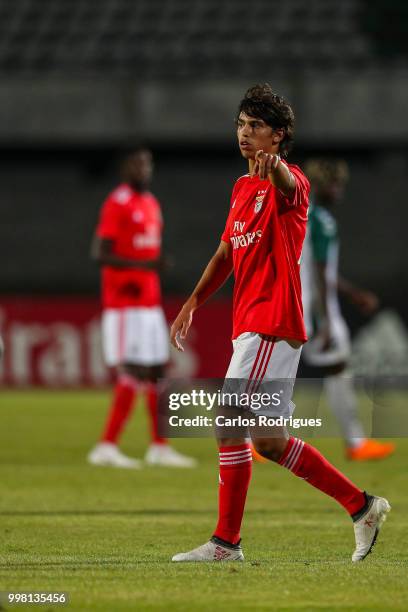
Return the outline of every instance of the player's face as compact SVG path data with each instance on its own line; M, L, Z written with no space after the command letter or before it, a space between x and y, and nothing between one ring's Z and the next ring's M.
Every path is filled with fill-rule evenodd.
M340 181L333 181L321 186L317 193L320 200L324 203L328 205L334 205L340 201L343 197L344 193L344 183Z
M130 183L141 189L146 189L150 185L153 172L153 163L152 154L148 150L136 152L128 157L126 164L126 172Z
M239 146L242 156L246 159L254 159L257 151L261 149L266 153L276 152L276 144L279 144L279 139L276 143L276 136L273 128L265 123L262 119L249 116L244 113L240 113L237 123L237 134Z

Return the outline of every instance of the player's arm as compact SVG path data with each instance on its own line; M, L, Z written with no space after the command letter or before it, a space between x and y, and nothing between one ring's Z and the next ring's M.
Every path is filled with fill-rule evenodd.
M348 299L352 303L364 314L368 315L376 311L379 306L379 299L373 292L359 288L343 277L339 276L338 278L337 287L338 291Z
M191 324L194 311L200 306L213 294L220 288L231 274L233 267L231 247L229 243L221 241L219 246L213 257L210 260L194 290L182 308L171 327L170 336L171 342L178 350L183 351L183 347L178 340L178 334L182 340L186 337L189 328Z
M258 174L261 180L267 179L286 197L290 199L294 196L296 188L296 179L286 164L281 161L279 155L264 153L263 150L258 150L255 156L254 174Z
M114 247L115 241L112 239L102 238L97 235L95 235L92 241L91 248L91 259L100 265L121 268L140 268L152 270L152 269L157 270L160 266L160 259L152 260L135 260L126 258L115 254L114 251Z

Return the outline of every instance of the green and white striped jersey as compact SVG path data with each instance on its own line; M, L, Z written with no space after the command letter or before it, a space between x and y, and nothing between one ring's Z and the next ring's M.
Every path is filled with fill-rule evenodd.
M312 319L319 319L319 301L316 264L320 263L325 264L325 272L327 287L327 309L331 319L341 317L337 288L339 241L337 221L328 209L311 203L309 209L307 232L302 255L301 268L302 292L305 323L309 334L312 329Z

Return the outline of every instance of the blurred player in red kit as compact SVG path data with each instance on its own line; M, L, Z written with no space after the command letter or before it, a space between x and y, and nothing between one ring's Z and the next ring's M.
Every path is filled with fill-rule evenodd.
M152 441L144 459L147 464L180 467L194 467L195 460L180 454L158 433L157 412L157 381L164 376L164 368L169 358L168 328L161 305L161 291L159 273L161 262L162 215L159 202L148 189L152 178L153 170L152 154L147 148L141 147L133 150L122 160L122 182L108 197L102 207L92 246L92 257L102 267L102 294L103 310L102 327L104 355L108 366L116 369L117 378L112 403L101 439L88 455L89 462L96 465L130 468L141 467L141 461L126 456L119 450L117 443L132 410L136 395L140 392L145 393L150 419Z
M277 402L282 415L290 416L294 409L291 397L302 346L307 339L303 319L299 264L306 230L310 184L298 166L288 164L282 159L288 152L293 138L294 116L290 105L266 84L249 88L239 106L237 116L237 135L241 154L249 162L249 173L238 179L233 189L229 214L219 247L207 266L199 282L172 325L171 341L181 351L180 339L185 338L192 321L194 311L222 285L233 271L235 279L233 314L233 354L224 383L227 389L233 384L252 396L267 385L275 384L286 388L282 402ZM261 428L261 418L272 414L272 403L263 410L247 409L240 403L235 406L220 406L228 414L249 414L258 426L249 426L256 451L333 498L344 507L353 520L356 544L352 562L362 561L371 550L390 506L384 498L369 495L355 485L331 464L311 445L290 435L284 427ZM219 449L219 499L218 522L211 540L189 552L176 554L172 561L243 561L240 530L251 473L251 447L246 437L246 427L223 430L222 421L217 430Z

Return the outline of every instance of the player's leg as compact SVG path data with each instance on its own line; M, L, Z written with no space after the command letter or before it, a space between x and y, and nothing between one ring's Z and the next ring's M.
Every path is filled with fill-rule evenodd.
M114 389L112 401L102 435L101 440L105 442L109 442L116 445L119 441L120 437L131 414L132 413L137 392L140 391L137 375L137 368L132 364L121 363L117 369L117 380Z
M290 437L286 442L286 449L281 453L282 446L278 444L284 440L255 438L255 444L258 452L267 458L290 470L294 474L334 499L344 507L353 520L355 535L356 547L352 557L353 562L361 561L370 553L378 535L379 530L391 507L385 498L369 495L360 489L338 470L316 449L300 439Z
M366 440L362 424L358 416L357 401L351 378L346 375L346 366L351 354L351 345L350 334L345 320L340 316L333 316L332 321L332 340L333 346L331 359L323 369L324 386L329 406L338 422L344 437L346 448L350 450L364 446Z
M366 438L361 422L358 416L356 393L351 375L346 369L346 364L340 364L336 369L328 369L324 378L324 386L326 393L329 406L336 417L341 429L345 441L347 458L357 461L361 461L382 459L387 457L393 453L395 449L395 445L391 443L380 442L376 440Z
M219 428L216 433L219 451L218 521L212 537L208 542L201 546L188 552L175 555L172 560L177 562L200 561L243 561L244 558L240 544L240 531L248 489L250 483L252 471L252 451L246 428L233 427L229 428ZM251 371L259 355L261 339L257 334L245 333L233 341L234 352L226 376L226 384L223 391L239 393L245 389ZM245 414L242 409L230 406L220 407L221 414L232 418Z
M323 383L329 406L339 424L346 446L346 454L349 459L363 461L361 460L381 459L391 455L396 445L372 440L366 438L362 424L358 415L357 399L351 374L346 371L347 363L350 356L351 348L349 332L344 319L338 317L333 319L332 328L332 345L329 350L321 351L317 343L311 341L310 346L306 345L304 352L306 362L310 365L319 367L319 371L323 377Z
M218 521L213 535L210 540L203 545L185 553L178 553L171 559L176 562L211 561L243 561L244 557L240 543L241 542L240 531L245 505L247 493L252 473L252 459L251 446L248 442L246 436L234 438L223 438L218 440L219 452L219 484L218 507Z
M109 309L103 313L102 324L102 334L105 359L108 366L116 370L116 380L111 403L99 443L92 449L88 456L88 461L95 465L128 468L137 468L141 466L141 461L128 457L119 451L118 445L119 439L130 416L133 408L138 387L137 366L133 365L129 342L131 330L131 322L128 309Z
M156 366L145 367L140 372L140 378L144 383L146 402L149 416L150 426L151 442L144 458L146 464L153 466L160 466L186 468L191 468L196 467L197 461L193 458L185 455L179 452L171 446L166 438L161 435L159 428L158 402L160 390L160 381L164 376L164 365L158 365Z
M165 365L154 365L156 366L142 367L139 376L143 384L146 406L148 413L149 420L151 445L156 445L161 446L167 444L168 440L159 433L158 404L160 379L164 379Z
M325 458L317 449L305 442L292 436L281 438L268 437L264 438L254 436L253 440L257 450L262 456L288 469L294 474L333 498L341 504L351 516L360 511L366 503L365 493L357 487L331 464Z
M345 442L346 448L350 449L358 447L366 440L362 424L359 418L358 414L356 397L351 380L346 373L346 365L344 362L338 363L322 368L323 384L329 407L334 415L340 427Z
M290 470L294 474L339 502L346 510L354 521L356 538L356 550L353 556L353 561L362 560L370 551L380 527L389 508L388 502L384 499L368 495L360 489L338 470L314 447L299 439L287 435L277 436L274 431L267 437L262 437L262 429L258 428L252 432L256 450L263 456ZM275 344L267 370L267 375L270 380L287 380L290 388L296 372L300 354L300 349L294 348L284 341ZM361 530L362 520L367 521L369 516L371 525Z
M252 431L257 451L265 457L283 466L342 504L353 518L356 541L356 547L352 561L361 561L370 552L382 523L390 507L385 499L368 495L357 487L322 456L316 449L302 441L288 436L286 432L274 429L267 437L263 437L259 427ZM205 544L191 551L175 555L174 561L194 561L243 560L238 538L250 476L250 469L251 453L244 434L234 438L220 439L220 487L219 520L213 538ZM284 401L279 410L282 415L286 415L300 356L300 349L289 345L286 341L275 342L271 339L260 338L254 334L245 334L234 344L234 354L226 377L236 379L235 386L240 386L239 373L243 372L249 381L249 393L257 393L266 374L270 381L279 380L279 385L286 381ZM228 466L233 474L226 488L223 478Z
M160 435L158 424L158 402L160 390L160 379L164 378L166 365L169 360L169 329L163 311L161 307L140 309L141 320L137 321L132 335L138 344L138 377L143 385L150 425L151 442L145 456L145 462L149 465L186 468L196 467L197 463L195 459L183 455L170 446L167 439Z

